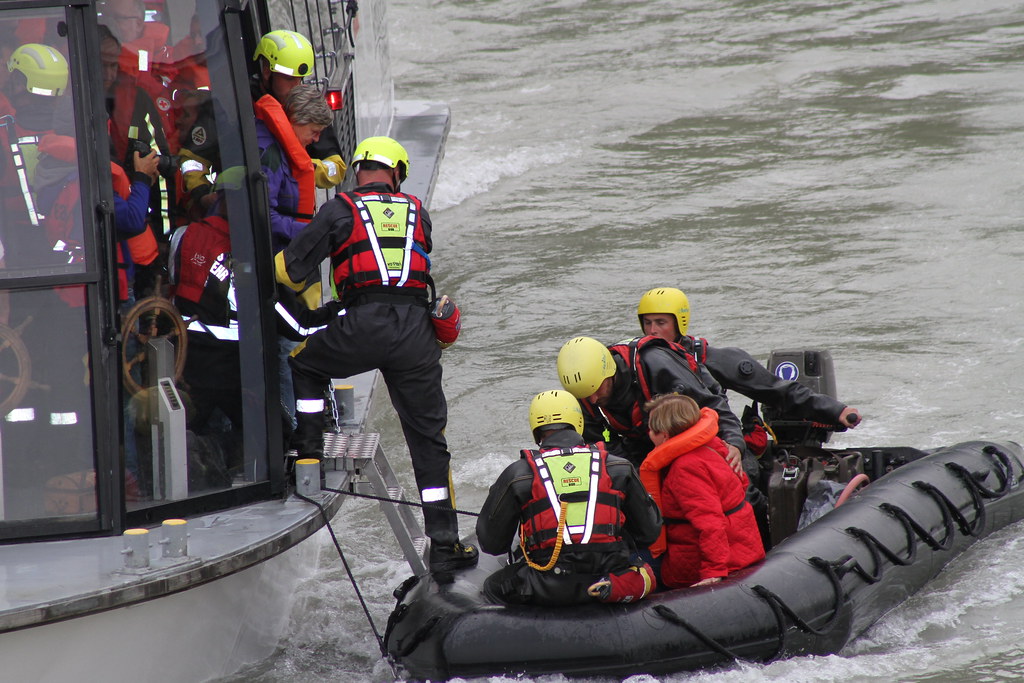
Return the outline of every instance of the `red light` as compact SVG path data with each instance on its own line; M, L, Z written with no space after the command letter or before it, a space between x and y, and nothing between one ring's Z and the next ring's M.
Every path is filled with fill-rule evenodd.
M342 109L344 105L343 98L343 93L339 90L330 90L326 92L325 98L330 108L334 111L338 111Z

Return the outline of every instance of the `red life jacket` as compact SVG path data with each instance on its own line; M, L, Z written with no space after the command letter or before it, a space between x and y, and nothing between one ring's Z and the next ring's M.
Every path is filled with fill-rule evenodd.
M254 110L257 118L265 124L278 143L288 160L291 171L298 184L299 195L295 218L303 222L308 222L315 213L315 171L308 153L298 139L281 104L270 94L261 97L254 103Z
M185 230L178 250L179 258L176 283L174 288L173 295L195 303L199 302L205 289L211 267L218 256L231 251L230 235L228 222L224 217L213 215L191 224Z
M380 286L426 288L429 280L430 263L426 251L426 238L422 223L422 206L420 200L414 196L402 193L352 193L340 193L336 196L350 207L353 218L353 227L350 236L332 255L335 283L339 293L349 288ZM406 203L409 209L403 236L379 236L379 226L373 226L370 203ZM382 271L390 270L378 258L381 249L404 249L403 272L401 276L382 275ZM412 241L405 239L411 230ZM369 230L372 225L374 231L372 237Z
M621 543L621 528L626 518L620 509L624 493L613 488L606 466L607 453L601 443L586 447L522 451L522 456L529 462L533 475L531 500L522 507L523 520L520 532L528 551L555 547L561 500L567 500L569 505L566 512L567 522L563 534L565 543ZM590 467L566 466L572 462L563 456L585 455L589 458ZM585 520L583 524L576 523L581 517ZM577 487L579 492L566 492Z
M683 345L653 336L645 336L636 338L610 346L609 351L623 359L631 371L633 384L640 390L641 400L635 401L630 411L630 424L625 424L606 411L601 411L601 415L613 430L623 435L636 438L647 436L646 421L642 406L653 397L648 375L643 366L640 351L650 345L661 346L674 352L686 361L689 368L699 380L699 365L697 360ZM598 417L592 405L587 401L581 401L582 406L594 417Z

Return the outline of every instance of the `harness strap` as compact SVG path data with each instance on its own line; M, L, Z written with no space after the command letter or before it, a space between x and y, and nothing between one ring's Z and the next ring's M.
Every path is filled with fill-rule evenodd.
M397 287L392 287L380 285L357 288L347 289L342 298L343 306L347 308L368 303L385 303L412 304L424 306L428 305L425 288Z
M692 522L686 518L677 518L663 517L663 521L665 525L684 524L692 524ZM747 501L744 499L737 505L723 512L724 516L729 516L743 509L746 504L747 506Z

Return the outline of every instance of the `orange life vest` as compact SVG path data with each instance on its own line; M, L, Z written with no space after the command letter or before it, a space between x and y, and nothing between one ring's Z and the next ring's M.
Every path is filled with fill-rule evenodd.
M257 118L265 124L278 143L287 159L293 176L298 184L299 196L295 216L297 220L308 222L315 212L315 170L308 153L298 139L281 104L270 94L261 97L254 103L254 110Z
M76 177L61 190L45 220L45 229L51 243L71 238L76 228L77 206L81 202L79 181ZM126 301L128 297L128 287L126 250L132 262L142 265L151 264L158 256L158 248L153 232L147 227L142 233L119 241L117 250L119 300ZM76 140L72 137L53 134L47 134L40 140L39 151L69 163L77 163ZM130 194L130 182L124 168L111 161L111 169L113 189L125 201ZM75 301L76 305L80 298L76 296Z

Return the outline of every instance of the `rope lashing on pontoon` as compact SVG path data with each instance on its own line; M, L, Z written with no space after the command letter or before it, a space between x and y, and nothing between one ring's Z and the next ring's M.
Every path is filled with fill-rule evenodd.
M861 541L871 554L875 567L870 573L849 554L831 562L819 557L808 558L811 565L826 574L832 584L835 598L832 614L824 625L815 627L804 620L779 596L763 585L752 586L751 590L767 603L775 617L778 630L778 647L764 662L771 662L785 650L786 619L803 632L818 635L826 634L838 620L847 598L841 583L842 577L852 572L868 584L878 582L884 570L883 557L894 566L906 566L912 564L916 557L918 538L935 551L946 551L951 547L957 529L965 536L977 536L985 524L985 499L999 499L1024 478L1024 466L1014 457L1020 475L1014 480L1014 468L1008 456L993 445L982 450L992 461L1000 485L991 490L981 483L989 473L973 474L959 463L946 463L945 467L958 478L971 495L974 519L969 522L947 495L931 484L919 480L911 485L932 498L940 508L945 533L942 542L938 540L900 507L887 503L880 504L879 508L903 524L907 538L907 558L902 558L867 531L854 527L847 528L846 532ZM685 629L706 646L728 659L739 662L753 661L739 656L688 622L667 606L657 605L651 611L671 623Z

